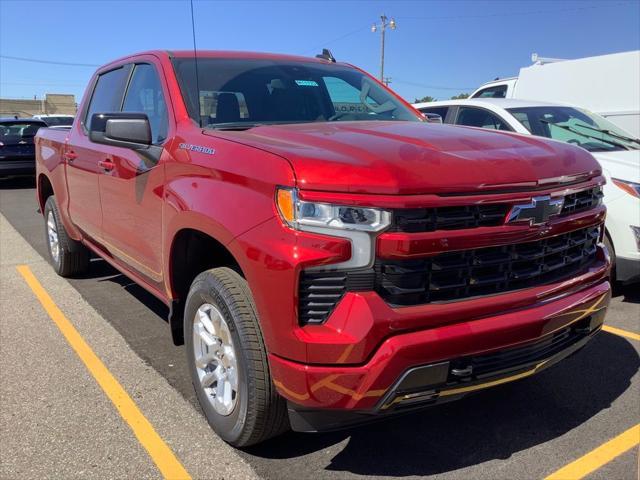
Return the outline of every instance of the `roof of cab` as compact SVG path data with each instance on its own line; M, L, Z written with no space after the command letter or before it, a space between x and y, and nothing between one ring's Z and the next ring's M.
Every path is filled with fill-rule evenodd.
M333 62L320 58L295 55L260 52L234 51L197 50L197 58L221 58L244 59L254 59L277 60L325 64L345 64L341 62ZM99 70L116 63L120 63L127 60L131 60L144 55L153 55L158 57L179 58L195 58L194 50L151 50L131 54L114 60L98 68Z

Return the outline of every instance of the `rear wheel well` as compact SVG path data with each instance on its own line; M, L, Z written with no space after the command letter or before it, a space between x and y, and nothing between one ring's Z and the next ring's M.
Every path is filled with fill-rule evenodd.
M54 194L53 188L51 183L49 179L45 174L41 174L38 179L38 186L39 204L41 212L44 212L44 206L48 198Z
M222 267L227 267L235 271L244 278L244 275L239 265L229 250L220 242L208 235L200 231L192 229L184 229L177 233L172 244L170 259L170 276L171 288L175 297L171 305L170 322L174 342L178 345L183 344L183 316L184 304L191 285L196 276L207 269Z

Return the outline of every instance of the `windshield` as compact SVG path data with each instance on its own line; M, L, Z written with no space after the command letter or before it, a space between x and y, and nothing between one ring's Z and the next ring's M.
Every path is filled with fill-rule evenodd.
M241 129L263 124L341 121L386 120L420 121L418 114L357 69L333 64L327 65L309 62L279 61L260 59L239 59L199 58L197 68L199 89L197 93L194 61L191 57L174 59L174 66L183 96L191 117L205 127Z
M48 117L43 117L42 120L49 126L71 126L73 123L74 117L58 116L50 116Z
M582 109L560 106L544 106L542 107L524 107L507 109L522 125L534 135L542 136L578 145L592 152L620 150L639 149L640 145L632 136L604 118Z

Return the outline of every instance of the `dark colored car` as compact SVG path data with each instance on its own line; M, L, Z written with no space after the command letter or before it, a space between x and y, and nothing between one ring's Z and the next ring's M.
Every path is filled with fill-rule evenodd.
M0 176L27 175L33 175L35 172L35 153L34 138L39 128L48 126L43 121L30 119L0 118Z

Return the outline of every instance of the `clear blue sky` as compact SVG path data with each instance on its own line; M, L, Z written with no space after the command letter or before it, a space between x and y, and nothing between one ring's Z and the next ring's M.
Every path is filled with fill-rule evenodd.
M573 58L640 49L640 0L572 1L427 1L212 1L194 0L198 49L253 50L311 55L319 52L323 46L329 47L337 58L357 65L376 75L379 69L379 35L371 33L370 26L383 13L395 18L399 29L387 34L385 74L392 78L392 87L408 100L427 95L442 99L471 90L484 81L517 74L519 68L530 64L530 56L534 51L545 57ZM0 0L0 55L70 63L101 64L129 53L151 49L187 49L192 47L191 24L188 0L148 1L58 1ZM36 63L0 58L0 96L15 98L31 98L47 93L74 93L78 102L94 68Z

